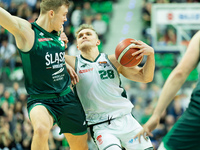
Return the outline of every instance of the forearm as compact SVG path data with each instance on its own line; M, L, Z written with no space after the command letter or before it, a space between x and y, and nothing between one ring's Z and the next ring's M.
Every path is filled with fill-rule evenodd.
M183 73L179 72L177 68L170 74L170 75L164 85L160 96L158 102L158 103L154 111L154 115L156 115L160 116L162 113L168 106L174 98L176 94L179 90L185 81L188 75L186 74L188 73Z
M147 58L146 62L143 67L143 75L144 81L149 82L151 82L153 80L155 67L155 61L154 54L147 56Z

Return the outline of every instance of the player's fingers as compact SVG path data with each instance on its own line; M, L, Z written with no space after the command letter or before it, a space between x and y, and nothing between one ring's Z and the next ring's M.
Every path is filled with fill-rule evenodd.
M144 47L140 45L139 45L132 45L128 48L133 48L140 49Z
M137 43L137 40L132 39L131 41L130 39L130 42L135 43Z
M77 84L79 81L79 79L77 74L75 74L75 77L74 77Z
M146 130L147 135L153 137L153 134L151 132L147 131Z
M65 49L68 47L66 42L65 45Z
M147 141L146 135L147 137L146 132L143 133L143 138Z
M143 130L139 132L134 138L134 139L138 138L139 143L141 143L141 136L142 136L144 131Z
M137 57L135 58L137 59L141 59L139 58L143 57L143 53L142 53Z
M142 44L147 45L147 44L140 40L138 40L138 43Z
M140 134L138 137L139 144L140 142L141 144L141 138L140 140L141 136Z
M71 80L72 85L75 85L73 80Z

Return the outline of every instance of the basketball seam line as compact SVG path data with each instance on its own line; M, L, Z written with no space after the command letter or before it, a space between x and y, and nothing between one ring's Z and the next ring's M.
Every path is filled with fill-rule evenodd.
M131 48L129 47L136 44L132 43L126 47L120 54L117 60L120 64L122 63L120 63L121 59L126 52Z

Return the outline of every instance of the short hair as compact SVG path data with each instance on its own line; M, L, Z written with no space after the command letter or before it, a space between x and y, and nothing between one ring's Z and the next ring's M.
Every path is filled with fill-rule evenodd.
M45 14L47 11L52 10L56 12L59 8L60 7L63 5L65 5L69 7L70 3L68 0L42 0L41 4L40 5L41 14Z
M75 33L75 37L77 37L79 32L85 29L90 29L94 31L98 38L98 35L96 31L92 25L88 24L82 24L77 30Z

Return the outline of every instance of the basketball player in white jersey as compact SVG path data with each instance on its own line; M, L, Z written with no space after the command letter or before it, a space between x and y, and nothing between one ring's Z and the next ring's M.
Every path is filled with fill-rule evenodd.
M121 74L125 77L133 81L146 83L152 81L154 74L155 63L154 58L154 49L141 41L132 41L135 45L130 47L141 49L137 52L133 53L133 55L139 54L138 58L144 55L147 55L147 60L143 67L138 67L138 66L126 68L118 63L114 55L107 55L103 53L99 53L98 46L100 43L96 32L91 25L84 24L76 31L77 45L78 49L81 51L81 55L73 56L66 55L66 62L70 65L68 71L71 72L71 76L75 76L78 75L79 80L76 78L72 81L76 84L74 89L77 93L80 99L86 114L86 118L93 138L95 142L100 150L122 150L122 146L127 150L153 150L153 147L148 137L147 141L143 139L140 144L138 140L133 138L142 128L140 124L134 118L131 113L133 106L131 102L127 99L125 90L121 86L119 74ZM70 71L70 66L72 67ZM75 73L73 69L77 72Z

